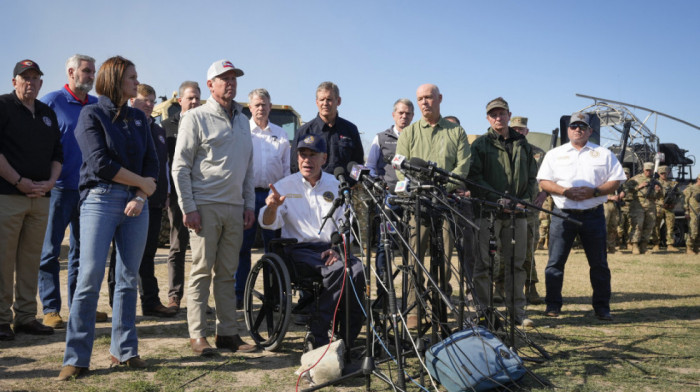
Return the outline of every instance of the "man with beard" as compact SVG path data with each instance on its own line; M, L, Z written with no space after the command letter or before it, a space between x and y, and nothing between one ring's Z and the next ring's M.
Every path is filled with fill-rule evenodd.
M48 222L42 250L39 274L39 295L43 306L44 324L58 329L65 328L65 323L60 315L62 304L59 277L60 267L59 256L66 229L70 224L70 237L68 259L67 303L69 308L76 286L78 273L80 244L79 213L79 172L82 161L82 155L74 135L74 131L80 112L85 105L97 103L97 97L87 94L93 87L95 72L95 59L87 55L76 54L69 58L66 63L68 82L63 88L49 93L40 99L56 112L64 154L64 164L60 175L51 193ZM107 321L107 313L97 311L96 321Z

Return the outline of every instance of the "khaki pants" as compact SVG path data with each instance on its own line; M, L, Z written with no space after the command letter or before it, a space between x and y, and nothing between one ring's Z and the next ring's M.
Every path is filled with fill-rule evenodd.
M417 238L415 230L412 232L409 243L412 249L414 249L419 258L424 260L424 265L429 272L433 266L430 264L430 258L424 259L425 252L428 248L431 239L430 232L430 227L425 224L428 224L424 218L420 227L420 237L421 241L419 250L417 242ZM445 263L445 275L446 281L449 284L452 274L451 258L454 240L447 221L443 221L442 231L443 239L443 251ZM418 284L423 284L426 280L423 275L423 270L417 265L415 265L415 259L409 254L409 264L414 265L414 269L419 279ZM407 304L415 303L415 291L413 285L409 284L407 292ZM413 217L410 224L412 228L418 227L415 217ZM439 275L432 275L438 284L440 283ZM415 315L417 308L413 308L410 313ZM448 296L451 293L445 292Z
M206 309L210 292L210 286L213 279L213 289L216 311L216 334L222 336L230 336L238 334L235 288L235 274L238 264L239 251L242 243L243 235L243 206L236 206L225 204L198 205L198 211L201 217L202 229L198 234L190 229L190 239L193 261L187 284L187 313L190 338L194 339L207 336L206 329Z
M29 198L23 195L0 195L0 324L8 324L12 322L12 310L14 310L14 325L20 325L28 323L35 319L37 311L36 297L37 293L39 267L42 247L48 220L49 204L49 197Z

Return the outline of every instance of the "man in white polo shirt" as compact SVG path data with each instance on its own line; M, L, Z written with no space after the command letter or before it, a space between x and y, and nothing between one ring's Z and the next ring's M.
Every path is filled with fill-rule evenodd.
M553 215L551 219L549 245L549 260L545 270L546 286L546 316L558 317L563 303L561 294L563 282L564 268L574 240L578 234L587 257L590 268L590 278L593 289L592 304L597 318L606 321L612 321L609 303L611 294L610 273L607 262L606 243L606 226L603 204L607 199L607 195L614 193L626 178L621 165L615 156L609 150L588 141L593 131L589 123L589 114L578 112L572 114L568 131L569 142L548 152L545 156L538 173L537 178L542 189L552 195L555 206L554 211L566 215L581 222L581 226Z

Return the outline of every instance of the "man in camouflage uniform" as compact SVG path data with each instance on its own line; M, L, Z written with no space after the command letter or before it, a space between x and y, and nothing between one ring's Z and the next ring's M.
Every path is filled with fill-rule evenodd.
M654 228L656 217L656 213L655 202L661 193L661 189L653 178L654 163L647 161L644 165L644 171L633 177L625 183L625 191L630 193L632 197L629 214L631 219L630 240L632 244L632 254L643 254L646 250L646 246Z
M539 214L540 227L539 225L539 239L537 249L542 250L548 250L549 226L551 221L549 213L541 212ZM543 203L542 208L548 210L552 210L553 204L553 200L549 194Z
M619 215L617 206L617 202L622 198L617 192L608 196L607 200L604 204L604 214L606 223L607 239L607 253L612 254L616 252L616 245L617 229L619 222Z
M630 239L629 232L631 225L629 214L629 206L633 196L628 192L624 191L625 184L622 184L618 192L621 197L618 203L620 207L619 218L617 229L617 238L620 250L625 250ZM631 176L631 172L628 167L624 167L623 169L628 181Z
M700 175L698 175L696 179L696 183L688 186L683 192L684 199L683 203L686 217L689 221L688 234L686 244L686 254L697 254L700 246L699 229L698 225L699 221L698 217L698 213L700 213Z
M539 214L537 210L532 210L527 213L527 247L524 267L526 272L525 295L528 304L538 305L544 303L536 289L536 285L539 281L537 275L535 260L534 256L535 246L539 241L538 235L539 221ZM528 118L516 116L511 119L510 126L523 136L527 136L529 132L529 128L527 126ZM531 144L533 155L537 164L538 170L546 152L535 145ZM500 262L499 277L503 277L505 264Z
M674 241L673 234L675 223L675 219L674 208L678 199L669 194L675 189L678 195L677 182L668 179L669 169L667 166L659 166L658 170L659 176L658 180L661 185L662 191L662 195L657 199L656 208L657 214L653 240L655 244L654 250L658 251L661 244L661 234L660 230L662 219L665 223L666 229L666 243L668 251L678 251L679 249L674 246ZM669 204L665 204L667 197L672 199Z

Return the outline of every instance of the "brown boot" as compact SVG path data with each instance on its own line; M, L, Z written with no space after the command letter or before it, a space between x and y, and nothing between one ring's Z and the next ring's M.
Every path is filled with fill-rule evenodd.
M537 245L537 249L540 250L544 250L545 248L544 246L545 242L545 238L541 237L538 242Z
M632 243L632 254L635 255L639 255L642 253L638 244L636 243Z
M536 305L543 304L544 302L537 292L536 287L536 282L529 282L531 283L526 283L525 292L527 303L531 305Z
M687 246L686 251L686 253L690 255L694 255L696 253L692 250L694 249L690 246Z
M658 252L660 251L660 247L657 243L652 249L652 252Z
M667 247L667 251L671 252L675 252L679 251L679 249L672 245L668 245Z
M647 246L647 242L640 242L639 245L639 249L641 254L645 254L646 253L648 249Z

